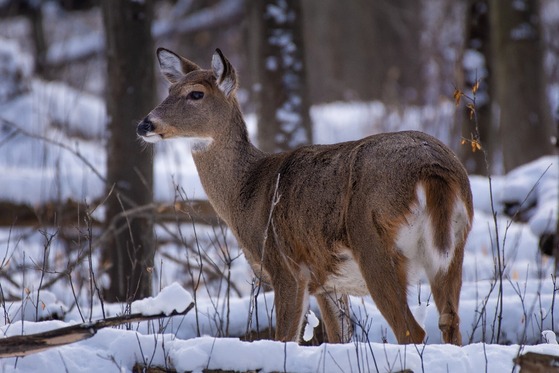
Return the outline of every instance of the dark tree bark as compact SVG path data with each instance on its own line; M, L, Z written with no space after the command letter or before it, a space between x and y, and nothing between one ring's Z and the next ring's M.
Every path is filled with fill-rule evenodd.
M36 61L35 66L35 70L37 74L44 78L47 78L46 55L47 48L44 34L43 23L42 10L40 4L38 5L30 6L28 16L31 22L32 28L32 33L35 49L35 57Z
M378 89L377 96L385 102L395 104L425 104L424 88L426 84L423 63L421 36L424 26L421 14L422 6L422 1L393 0L371 1L372 11L372 20L374 28L372 49L369 51L375 60L375 69L371 71L372 81Z
M264 0L249 1L251 22L251 35L255 38L253 44L255 55L252 59L256 71L257 81L254 91L257 103L258 129L258 143L261 149L269 152L292 149L298 146L312 142L312 134L306 83L306 73L304 59L304 49L302 31L302 15L299 1Z
M551 134L552 121L546 91L538 0L509 1L497 0L490 0L491 43L492 47L492 78L495 105L493 111L499 129L502 142L504 168L505 172L544 155L552 153Z
M153 6L151 0L139 1L120 1L102 0L102 8L105 32L108 73L107 100L109 137L107 147L107 173L108 187L112 192L106 202L106 228L113 233L105 246L103 259L110 277L110 285L105 290L105 298L110 301L128 301L149 296L151 292L154 249L153 216L150 206L153 199L153 175L152 156L149 151L144 151L135 134L136 124L154 105L154 51L151 33L151 26L153 15Z
M553 255L555 259L555 276L559 275L559 206L558 206L556 219L557 219L556 227L554 236L552 240L553 248ZM556 130L555 135L555 153L559 155L559 105L556 109L555 118L554 117ZM540 238L540 246L541 244L541 236ZM557 202L559 205L559 200Z
M476 97L477 129L479 138L485 152L479 151L473 152L470 146L461 147L460 156L469 173L485 175L493 171L487 168L493 164L493 157L495 152L496 130L491 113L491 88L492 84L491 65L490 29L488 7L488 0L469 0L465 31L466 35L466 48L471 53L478 53L485 61L485 71L465 65L465 80L466 86L464 90L466 94L472 95L466 88L472 88L479 80L479 87ZM476 124L470 117L470 110L464 108L463 117L462 136L466 139L471 139L476 130Z
M12 0L1 3L0 6L0 18L9 17L17 15L23 15L29 20L30 26L30 34L33 47L33 51L35 59L35 64L34 69L36 74L45 79L49 79L46 63L47 44L44 32L42 6L44 2L29 0Z
M423 28L422 1L390 0L355 0L349 1L327 0L311 0L302 2L305 33L308 66L314 67L308 72L310 92L313 102L327 102L339 100L381 100L387 103L421 104L423 99L422 91L425 84L421 39Z

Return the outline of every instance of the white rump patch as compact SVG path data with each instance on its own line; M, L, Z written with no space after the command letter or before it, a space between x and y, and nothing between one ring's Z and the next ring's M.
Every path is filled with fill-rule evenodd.
M427 209L425 188L420 184L416 188L417 202L410 208L411 214L407 215L407 224L402 226L397 233L396 244L397 249L409 260L410 272L410 280L414 280L413 277L420 274L421 269L424 269L428 277L432 278L441 271L447 270L454 256L455 243L463 233L465 226L469 225L467 210L462 200L458 199L455 203L453 209L450 227L451 232L450 234L451 242L450 246L442 250L436 247L434 243L433 225Z

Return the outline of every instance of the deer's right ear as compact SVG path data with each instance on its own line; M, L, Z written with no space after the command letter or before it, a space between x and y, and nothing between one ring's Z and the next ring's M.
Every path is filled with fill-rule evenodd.
M171 51L164 48L157 48L157 55L159 62L161 72L170 83L174 83L181 79L183 76L192 71L200 69L200 67L194 63L178 55Z

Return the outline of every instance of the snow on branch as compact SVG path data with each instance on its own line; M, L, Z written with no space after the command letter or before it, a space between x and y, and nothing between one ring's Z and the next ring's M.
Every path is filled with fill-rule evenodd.
M0 338L0 358L13 357L20 357L46 350L50 348L64 345L84 340L93 336L102 328L117 326L126 323L142 322L161 318L187 314L194 306L191 295L179 285L175 283L163 289L159 295L154 298L149 298L133 302L131 308L134 313L121 315L92 322L87 322L39 333L26 335L17 335L4 338Z
M237 20L238 17L242 15L244 7L244 0L224 0L211 7L205 8L175 23L166 21L158 21L154 23L152 30L153 38L162 38L174 33L183 34L209 29L232 23Z
M223 0L215 5L201 10L182 18L178 18L174 20L161 20L155 21L152 27L152 34L155 39L168 37L172 34L185 34L213 28L220 26L234 23L242 14L244 10L244 0ZM46 60L48 65L53 66L59 66L67 63L86 59L93 56L101 53L105 47L105 41L103 33L95 33L85 36L76 36L50 46L47 52ZM175 6L180 7L177 12L181 13L188 9L188 4L180 2Z

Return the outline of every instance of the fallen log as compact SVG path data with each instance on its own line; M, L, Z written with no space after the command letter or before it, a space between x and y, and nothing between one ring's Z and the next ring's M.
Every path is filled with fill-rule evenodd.
M35 334L12 336L0 339L0 358L13 357L20 357L39 352L55 347L73 343L87 339L95 335L97 331L103 328L116 326L127 323L146 321L167 317L187 314L194 306L193 302L186 309L180 312L174 311L169 314L144 315L142 314L128 314L95 321L82 323Z
M60 202L45 202L39 205L33 206L23 203L17 203L9 201L0 201L0 226L9 227L30 227L53 226L60 227L84 224L84 219L90 206L71 200ZM191 222L209 225L218 225L221 221L207 200L189 200L187 201L178 201L174 203L157 203L152 206L157 222ZM102 226L102 222L90 217L91 225L97 227Z
M520 367L520 373L559 373L559 356L557 356L532 352L528 352L514 359L513 362Z

